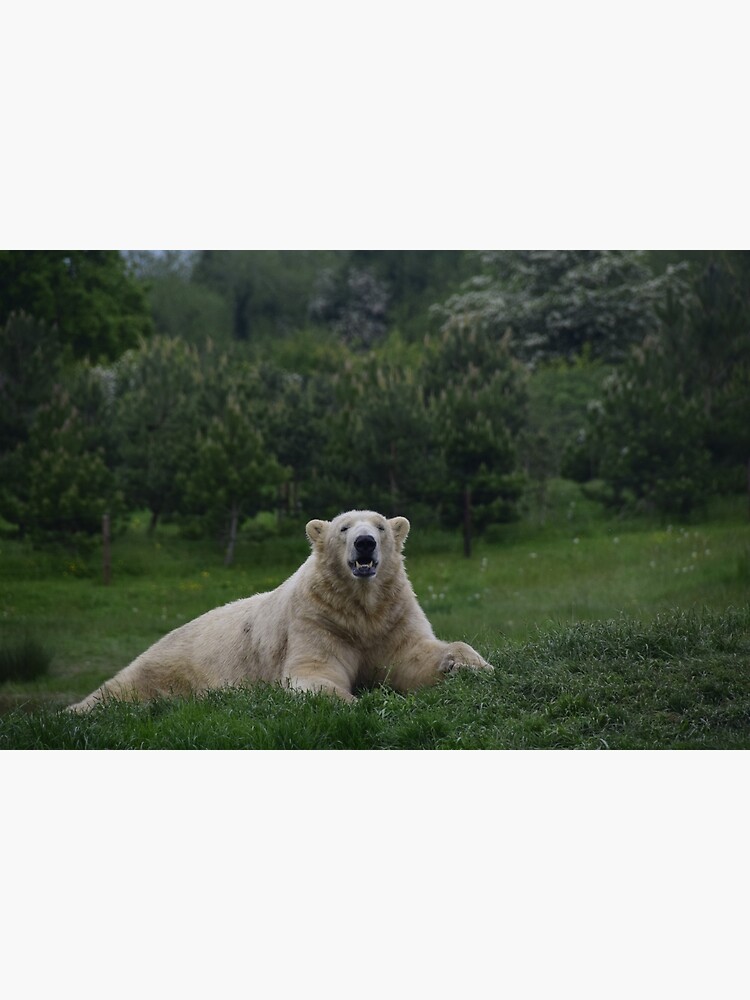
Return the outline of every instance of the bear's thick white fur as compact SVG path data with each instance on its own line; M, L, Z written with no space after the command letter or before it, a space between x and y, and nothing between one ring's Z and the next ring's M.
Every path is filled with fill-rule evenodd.
M158 696L188 694L257 681L281 683L293 689L325 691L352 702L357 689L385 683L401 692L429 685L456 668L493 669L472 647L462 642L438 641L412 590L404 568L402 548L410 527L406 517L387 519L376 512L355 510L340 515L330 522L312 519L305 528L313 551L300 568L278 588L216 608L166 635L72 709L85 711L108 699L144 700Z

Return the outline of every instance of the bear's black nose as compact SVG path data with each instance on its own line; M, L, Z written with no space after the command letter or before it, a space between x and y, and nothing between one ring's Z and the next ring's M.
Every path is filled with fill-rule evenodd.
M370 535L360 535L355 539L354 546L358 555L367 558L371 557L376 547L376 541L374 537Z

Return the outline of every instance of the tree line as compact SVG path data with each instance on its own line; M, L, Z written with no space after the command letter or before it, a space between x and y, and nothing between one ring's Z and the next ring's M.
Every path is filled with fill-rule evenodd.
M148 510L152 529L164 518L177 518L186 531L221 536L230 562L242 523L261 511L275 510L280 518L333 515L341 508L363 505L462 530L467 556L476 530L516 517L525 487L561 474L585 482L590 493L615 509L641 506L685 516L714 492L740 489L750 450L748 260L743 253L659 254L607 251L206 253L120 255L113 252L1 252L0 263L0 514L13 529L36 540L85 538L98 532L104 511L122 521L131 510Z

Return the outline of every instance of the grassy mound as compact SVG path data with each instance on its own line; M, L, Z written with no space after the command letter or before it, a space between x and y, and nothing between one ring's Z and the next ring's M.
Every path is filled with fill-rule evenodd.
M509 642L480 650L497 666L493 676L460 674L435 687L405 697L383 688L364 693L355 705L346 705L321 695L294 695L275 687L257 686L243 690L215 692L201 699L163 700L141 705L114 704L80 717L47 707L28 712L18 708L0 719L0 749L522 749L529 748L692 749L750 749L750 607L724 611L668 612L647 621L627 618L559 627L520 645Z

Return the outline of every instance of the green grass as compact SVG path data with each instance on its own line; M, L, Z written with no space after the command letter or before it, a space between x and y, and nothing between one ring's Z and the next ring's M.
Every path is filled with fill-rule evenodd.
M163 700L144 705L113 704L81 718L45 706L31 713L17 710L0 719L0 749L99 749L111 747L141 749L521 749L533 748L630 749L745 749L750 747L750 609L720 612L676 612L658 616L646 625L627 620L569 625L519 645L509 642L484 651L496 666L495 675L458 674L435 687L405 696L383 689L365 693L354 706L319 695L293 695L271 685L217 692L201 699Z
M705 522L686 525L601 520L588 505L567 498L542 526L525 522L495 530L489 539L478 541L472 560L462 559L458 536L415 531L407 543L407 568L418 596L440 638L469 640L498 667L493 679L461 678L405 699L383 690L367 694L352 708L264 689L218 694L204 701L141 707L115 706L86 720L56 714L59 707L83 697L167 631L222 603L279 585L308 554L302 525L290 536L240 544L235 567L224 569L221 549L209 542L187 541L168 527L149 539L143 519L114 543L113 586L102 586L97 552L84 557L32 548L12 539L0 538L0 648L12 648L29 636L52 655L48 671L36 679L0 682L0 746L509 746L742 745L747 736L731 721L737 713L747 721L747 618L750 589L750 527L741 503L717 509ZM677 652L668 650L669 630L694 637Z
M452 633L464 631L489 641L496 634L520 640L530 636L538 626L549 627L581 621L597 621L622 614L643 619L672 608L721 608L747 601L750 587L745 566L750 548L750 527L745 523L729 522L689 526L646 527L635 525L612 524L595 532L558 531L533 538L478 546L470 569L456 557L409 560L410 574L423 605L438 631Z

